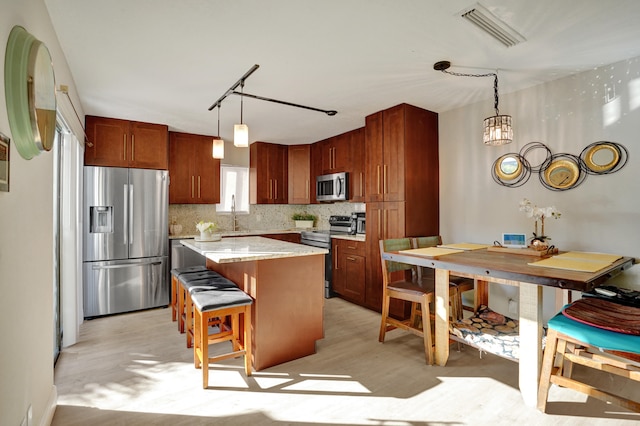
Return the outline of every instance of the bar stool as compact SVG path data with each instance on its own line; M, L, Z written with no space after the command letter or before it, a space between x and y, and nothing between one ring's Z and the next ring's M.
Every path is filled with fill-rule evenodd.
M189 281L181 284L184 296L184 318L186 341L187 348L193 347L194 327L194 314L192 294L203 291L229 289L239 289L236 284L226 278L221 276L207 278ZM209 326L213 326L218 325L219 319L213 317L209 319Z
M177 313L178 291L179 286L178 281L178 277L183 274L187 273L198 272L202 272L207 270L206 266L186 266L188 267L175 268L171 270L171 295L170 302L172 314L172 321L177 321Z
M251 307L253 299L237 287L196 292L192 296L194 307L194 366L203 370L203 389L208 387L209 364L226 359L244 356L244 366L246 376L250 376L252 359L251 350ZM209 344L231 341L231 351L214 356L209 356ZM222 319L217 327L208 327L209 321L212 317Z
M548 332L542 365L538 397L538 409L545 413L549 389L552 383L584 393L592 397L624 407L636 412L640 412L640 401L635 401L579 381L571 377L572 364L576 363L587 367L614 374L636 381L640 381L640 324L637 320L640 316L640 308L628 306L595 298L577 300L564 308L561 312L548 321Z
M214 271L206 269L206 270L199 272L182 273L177 279L178 283L177 288L178 301L177 299L177 310L178 328L180 333L185 333L186 306L185 304L186 298L186 293L184 285L187 283L210 278L222 277L220 274Z

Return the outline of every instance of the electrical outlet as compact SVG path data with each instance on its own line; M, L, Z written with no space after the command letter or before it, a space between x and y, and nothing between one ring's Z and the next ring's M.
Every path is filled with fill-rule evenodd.
M508 309L510 314L517 314L518 309L518 305L516 301L512 299L509 299L508 304Z

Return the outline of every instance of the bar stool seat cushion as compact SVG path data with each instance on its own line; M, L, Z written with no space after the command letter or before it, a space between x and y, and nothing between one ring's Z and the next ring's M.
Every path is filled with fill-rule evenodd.
M238 288L227 288L197 292L192 295L192 300L196 308L201 312L215 311L221 309L242 306L251 304L253 300L251 297Z
M607 350L635 353L640 353L640 336L619 333L591 326L571 319L560 313L549 320L548 324L549 328L553 328L559 332L596 347Z
M183 283L195 280L217 277L223 277L219 273L211 270L205 270L207 271L184 273L177 277L180 282Z
M182 283L183 288L192 296L195 292L210 290L233 288L239 289L236 284L226 278L222 277L213 277L204 279L190 281L186 283Z
M181 275L181 274L197 272L203 272L207 270L206 266L202 265L199 265L195 266L190 266L175 268L171 269L171 274L177 276L177 277Z

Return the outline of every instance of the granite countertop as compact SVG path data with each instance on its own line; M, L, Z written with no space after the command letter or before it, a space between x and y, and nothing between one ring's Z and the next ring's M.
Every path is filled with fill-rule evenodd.
M256 236L248 236L244 237L229 237L223 238L219 241L209 242L198 242L193 239L184 239L180 241L184 246L193 250L213 261L217 263L226 263L281 258L324 254L328 253L328 250L305 245L296 244L278 240Z
M331 238L336 239L342 239L347 240L364 242L366 241L365 236L364 234L348 235L350 234L335 234L331 235Z
M297 233L308 230L316 230L316 228L307 229L263 230L252 230L230 231L221 231L219 232L222 237L247 236L256 236L272 234ZM331 238L365 242L365 234L360 234L352 235L346 234L332 234ZM173 235L169 234L169 239L193 239L200 236L198 234L191 234Z

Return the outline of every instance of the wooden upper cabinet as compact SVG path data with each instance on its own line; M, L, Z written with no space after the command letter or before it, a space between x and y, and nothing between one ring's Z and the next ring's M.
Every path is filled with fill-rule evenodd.
M384 165L383 152L383 116L382 111L373 114L366 117L365 122L365 185L366 183L365 198L366 202L377 202L384 201L383 188L383 169Z
M349 132L349 159L348 170L350 174L350 189L349 193L351 202L365 202L365 166L364 162L365 154L365 128L360 128Z
M310 179L311 174L310 167L310 154L311 148L309 144L304 145L293 145L288 147L288 204L309 204L311 199L310 195L312 187Z
M85 148L85 165L140 168L168 170L168 126L164 125L92 116L86 116L85 123L88 141Z
M438 114L406 104L401 104L366 117L365 138L366 174L365 172L366 192L365 198L367 202L388 201L408 201L419 197L419 193L437 194L438 176Z
M285 145L281 145L263 142L254 142L250 147L250 204L287 204L288 200L288 147Z
M169 170L170 181L169 192L169 204L215 204L220 202L220 160L212 158L212 137L185 133L171 132L169 145L170 149Z
M319 142L322 153L322 174L329 174L347 171L347 166L349 159L349 133L345 133L324 140Z
M311 173L310 178L311 182L310 189L310 203L315 204L319 203L316 196L316 188L317 184L316 177L322 175L322 147L320 143L312 143L310 149L310 169Z

